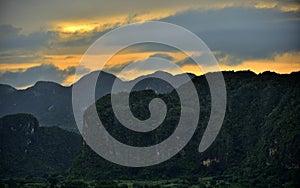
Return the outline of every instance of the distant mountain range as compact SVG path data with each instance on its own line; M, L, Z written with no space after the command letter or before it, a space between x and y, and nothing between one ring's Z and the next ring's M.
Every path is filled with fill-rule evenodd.
M72 131L77 131L77 129L73 115L72 106L72 86L68 87L62 86L59 84L52 82L39 81L33 86L24 90L19 90L7 85L0 84L0 116L19 113L26 113L34 115L39 121L42 126L58 126L64 129ZM130 81L122 81L114 75L104 72L95 71L83 77L77 82L75 83L83 86L91 84L91 79L95 76L99 74L98 80L96 85L95 96L98 99L107 94L111 93L113 83L116 82L120 83L123 87L118 90L121 91L126 91L126 85L136 84L133 90L135 91L148 90L152 90L158 93L167 93L172 91L173 87L169 84L161 79L154 78L151 76L158 76L162 78L169 79L174 81L181 78L184 75L176 75L174 76L168 73L159 71L152 74L140 77ZM196 75L190 74L188 75L192 78Z

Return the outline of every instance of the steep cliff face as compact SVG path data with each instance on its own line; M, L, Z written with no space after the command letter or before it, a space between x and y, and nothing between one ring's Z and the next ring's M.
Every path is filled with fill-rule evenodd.
M16 115L11 115L0 118L0 177L20 177L41 176L58 172L62 172L71 166L71 163L79 150L81 143L81 137L77 134L68 132L56 127L39 127L39 124L36 118L31 115L25 114L18 114Z

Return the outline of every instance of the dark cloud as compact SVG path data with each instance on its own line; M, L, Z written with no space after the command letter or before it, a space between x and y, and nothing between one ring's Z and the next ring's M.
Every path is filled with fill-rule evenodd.
M197 10L210 10L221 9L225 7L245 7L243 8L255 7L260 4L266 4L275 3L274 9L283 10L285 6L291 7L299 5L299 0L281 0L283 1L275 0L253 0L249 1L233 0L222 1L218 0L184 0L186 1L178 0L167 0L163 1L159 0L147 1L134 0L126 1L118 1L114 0L110 1L104 0L90 0L86 1L78 0L54 0L48 1L42 0L28 0L24 1L14 0L0 0L0 23L11 23L23 27L27 30L35 30L41 27L45 27L50 23L55 23L59 21L78 20L89 20L97 18L100 18L98 22L102 22L101 18L109 18L121 15L128 15L128 21L135 20L137 14L150 13L169 11L171 15L183 10L192 9Z
M167 54L162 52L163 53L158 53L151 55L148 58L141 60L124 62L119 64L112 67L104 67L103 70L114 74L118 73L121 71L127 66L132 63L135 63L134 69L137 70L145 71L154 70L167 69L172 67L166 63L160 64L156 63L165 60L165 62L175 63L177 66L192 65L196 65L194 59L202 65L215 65L215 60L213 55L208 52L202 52L201 54L197 55L197 54L190 56L188 56L182 60L178 61L177 61L171 56ZM227 54L222 53L217 53L216 57L225 60L229 58L224 56Z
M274 9L227 8L223 9L206 11L189 11L162 19L164 21L180 25L197 34L208 46L213 51L220 51L238 59L245 59L266 58L270 57L275 53L281 53L300 50L300 27L299 12L284 12Z
M212 10L200 11L194 10L176 14L160 20L182 26L199 36L207 45L212 51L217 52L216 58L226 64L231 65L235 65L240 63L245 60L262 59L270 59L276 54L282 54L288 52L300 51L300 12L283 12L278 9L261 9L236 7L234 8L228 8ZM175 52L180 50L175 48L161 44L157 44L149 42L134 45L123 51L128 53L141 52ZM124 36L123 35L107 45L118 45ZM178 38L178 40L184 42L184 38ZM169 35L175 35L173 32ZM136 37L134 34L132 37Z
M105 66L104 66L102 70L110 73L114 74L118 73L128 65L132 63L134 63L134 61L127 61L129 62L124 62L121 64L115 65L111 67Z
M164 44L151 42L144 42L142 43L134 44L123 49L118 53L130 53L147 52L162 52L160 53L169 52L179 52L179 50L178 49ZM120 45L122 42L122 37L125 37L123 36L118 36L119 38L113 42L111 42L107 45Z
M18 28L11 25L0 25L0 50L3 51L13 50L17 49L28 50L35 50L39 48L45 48L50 47L51 43L51 41L58 38L58 34L56 32L52 31L42 31L31 33L27 35L21 34L21 28Z
M38 55L33 54L27 55L10 54L0 54L0 65L3 64L19 64L31 62L29 63L36 63L46 58L44 58Z
M215 61L212 54L211 54L207 52L199 55L196 55L188 56L184 59L179 61L175 61L175 59L171 56L167 54L163 53L158 53L151 55L147 58L142 60L132 61L122 63L118 65L116 65L112 67L104 67L104 69L102 70L115 74L120 73L125 67L132 63L136 64L135 65L132 69L142 71L162 70L163 69L172 69L174 68L170 65L173 64L173 63L180 67L186 65L196 65L194 59L202 65L215 65ZM223 56L219 55L221 57L225 56L222 54ZM161 62L164 61L164 63Z
M4 25L0 25L0 36L5 37L15 36L19 34L22 29L20 28L15 27L11 25L5 24Z
M63 59L74 59L76 57L72 56L68 56Z
M90 72L92 71L88 68L84 66L79 64L76 68L76 74L79 75L83 75Z
M22 28L18 28L11 25L0 25L0 50L2 54L8 52L22 55L34 52L43 52L49 54L82 54L86 51L89 46L105 33L111 29L109 29L99 32L96 27L95 30L83 33L67 33L68 37L66 39L59 36L64 33L57 31L43 31L43 30L27 34L22 34Z
M67 47L85 46L87 47L94 43L96 40L109 30L107 30L100 32L96 30L95 31L87 32L83 34L71 33L67 34L69 35L69 39L64 41L58 41L57 44L58 46Z
M200 55L197 55L189 56L184 59L180 61L177 61L176 64L180 66L189 65L196 65L195 60L194 62L194 58L199 64L200 62L200 65L215 65L215 60L213 59L213 55L208 52L206 52Z
M149 57L147 59L135 62L134 66L128 70L148 71L166 70L168 69L169 70L174 69L174 66L171 65L174 64L166 59L157 57Z
M114 74L118 73L124 69L124 68L132 63L134 63L135 64L134 69L137 70L157 70L171 67L166 64L158 66L157 62L164 60L170 62L171 64L174 60L174 58L173 57L163 53L157 53L152 55L151 54L148 58L141 60L124 62L120 64L116 65L112 67L104 67L103 70Z
M184 27L196 34L205 42L212 51L217 52L221 52L216 54L217 59L221 59L223 63L231 65L238 64L244 60L267 58L271 58L275 54L282 54L286 52L300 51L300 12L284 12L277 9L258 9L247 7L239 7L231 8L187 11L170 16L161 20L179 25ZM22 34L22 29L11 25L0 25L0 50L4 53L14 50L29 50L35 53L41 50L47 54L72 54L79 53L83 54L93 42L105 33L118 26L120 22L107 26L105 31L101 31L101 28L95 28L93 31L84 33L70 33L68 39L59 38L59 33L55 31L40 31L27 34ZM145 52L149 51L156 52L176 52L179 50L172 47L161 44L149 43L145 43L132 46L125 50L121 53ZM14 61L13 55L11 60L6 57L5 61L10 62ZM133 33L132 37L137 37ZM111 46L116 44L107 44ZM34 56L27 58L36 58ZM117 39L113 41L121 41ZM228 59L228 62L223 61Z
M218 61L218 63L226 65L237 65L244 61L246 59L243 59L237 56L222 52L217 52L214 54L216 58Z
M22 70L15 72L8 71L1 74L0 75L0 83L7 84L8 84L14 87L22 87L34 84L38 81L53 81L59 83L63 82L68 77L74 74L76 68L74 67L69 67L66 69L62 70L55 66L51 64L44 64L46 65L42 65L29 68L25 70Z
M167 54L161 53L156 53L158 54L154 54L150 56L149 57L149 58L156 57L165 59L170 61L174 61L174 58L171 56Z

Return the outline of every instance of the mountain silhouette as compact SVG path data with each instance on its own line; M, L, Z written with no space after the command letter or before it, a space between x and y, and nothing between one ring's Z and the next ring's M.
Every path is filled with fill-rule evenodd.
M54 82L39 81L33 86L23 90L18 90L8 85L0 84L0 116L19 113L26 113L34 115L39 121L41 126L58 126L64 129L72 131L77 131L72 109L72 86L66 87ZM126 88L127 85L132 84L136 84L133 90L138 91L147 89L148 90L152 90L158 93L168 93L174 88L166 82L159 79L151 78L158 74L162 77L173 80L180 79L180 75L176 75L174 76L168 73L160 71L150 75L143 76L131 81L123 81L112 74L101 71L96 71L84 76L74 84L82 86L82 91L84 91L86 85L90 85L95 76L99 75L96 85L95 94L95 100L96 100L107 94L111 93L114 82L120 83L121 86L117 92L123 92L121 91L129 92ZM188 75L192 78L194 77L193 73Z
M106 160L98 155L82 140L80 135L66 131L57 127L40 127L37 119L30 115L20 114L7 116L0 118L0 176L4 178L25 177L48 177L54 174L61 174L60 181L81 179L87 181L112 179L117 180L168 180L180 187L190 187L194 185L205 184L220 187L267 187L299 187L300 135L299 127L300 107L300 72L283 75L267 72L258 75L250 71L230 72L222 72L226 83L227 95L227 105L225 118L221 129L216 139L206 151L198 153L198 147L209 119L211 98L208 84L205 76L195 76L192 80L198 93L201 110L197 128L189 143L180 152L170 159L158 165L144 168L133 168L120 166ZM144 133L132 131L124 127L115 116L112 109L110 94L105 95L96 101L96 108L103 124L110 135L125 144L140 147L145 147L160 143L171 135L176 127L180 117L180 100L175 90L167 93L158 93L159 87L151 90L133 91L130 96L130 109L137 118L142 120L149 118L150 112L148 108L149 102L154 98L160 97L166 104L168 110L164 122L155 130ZM63 87L55 83L39 82L33 87L23 91L17 90L9 86L3 85L0 90L7 98L12 97L15 93L27 91L22 96L33 97L27 100L28 109L33 108L36 103L30 100L52 96L56 99L71 87ZM113 93L117 96L124 93ZM55 119L59 122L57 117L51 116ZM1 98L2 104L6 101Z

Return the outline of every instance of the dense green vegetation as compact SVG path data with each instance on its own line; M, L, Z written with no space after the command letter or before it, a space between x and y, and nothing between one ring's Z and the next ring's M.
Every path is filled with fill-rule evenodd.
M95 179L114 179L155 180L179 178L185 179L190 178L196 180L202 177L212 177L234 184L252 187L281 186L297 186L299 174L299 152L300 132L299 127L300 109L300 89L299 85L300 76L298 72L290 75L279 75L269 72L259 75L249 72L224 72L226 82L228 99L227 111L223 126L217 138L210 148L201 154L197 151L203 132L207 124L210 111L210 98L208 86L204 77L197 77L192 80L198 90L201 107L199 126L194 136L190 142L181 152L171 159L161 164L145 168L131 168L118 166L103 159L89 149L87 145L83 146L70 171L70 176L74 178ZM151 91L131 92L130 103L133 114L140 119L145 119L149 117L148 105L150 100L156 97L162 98L168 104L168 112L165 121L157 130L147 133L137 133L123 127L114 116L111 108L109 95L102 98L97 102L98 113L107 130L116 138L125 143L138 146L145 146L158 143L168 137L172 132L177 124L180 112L180 102L175 91L169 94L158 95Z
M211 146L203 153L198 153L198 147L210 114L210 95L208 86L204 76L192 78L198 92L201 108L199 124L194 136L185 148L171 159L161 164L144 168L135 168L123 167L112 163L100 157L85 144L81 144L81 139L79 135L67 132L55 127L39 127L36 119L30 115L17 115L0 118L1 149L0 172L1 180L0 185L26 187L183 187L299 187L300 139L300 72L287 75L280 75L269 72L257 75L249 71L243 72L224 72L227 91L227 106L225 119L221 130L217 138ZM99 116L109 133L122 142L133 146L149 146L160 142L168 137L175 130L180 114L180 101L175 91L168 94L158 94L152 91L137 91L130 94L130 106L133 113L138 119L147 119L150 115L148 108L149 101L157 96L166 102L168 109L166 119L156 130L146 133L137 133L126 128L119 123L112 110L110 102L110 95L103 96L96 104Z
M21 177L31 178L34 177L46 177L50 174L61 172L63 172L70 167L74 158L79 151L81 144L81 138L78 134L65 131L57 127L39 127L38 121L32 115L22 114L18 114L16 115L11 115L0 118L0 178Z

